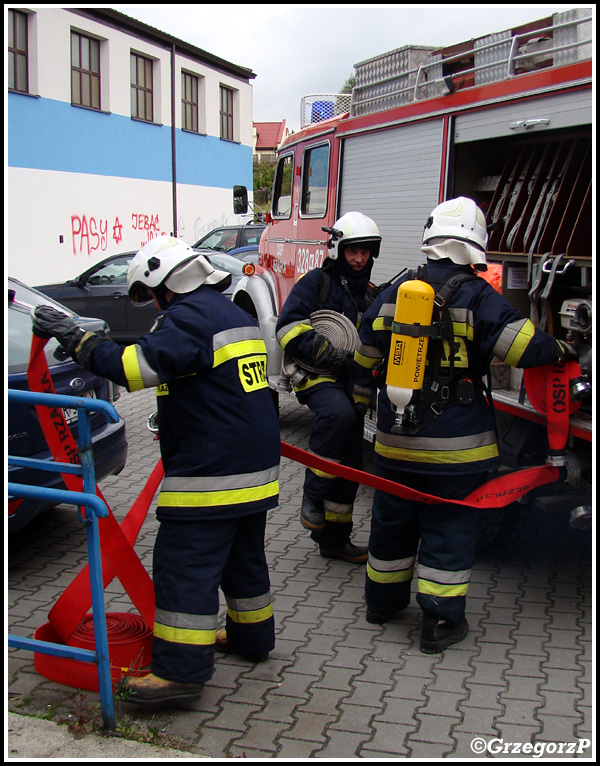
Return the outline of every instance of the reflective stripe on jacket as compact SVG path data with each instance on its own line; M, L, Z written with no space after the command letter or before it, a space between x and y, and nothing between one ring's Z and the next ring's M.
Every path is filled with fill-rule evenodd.
M384 385L379 392L375 452L384 474L398 469L428 473L477 473L499 466L498 451L493 413L484 394L483 387L478 385L471 404L460 404L453 398L439 415L426 411L416 432L399 431ZM482 375L482 362L495 356L510 365L524 368L552 363L556 356L557 345L553 338L536 328L515 309L482 278L464 281L450 299L449 306L454 336L454 349L450 349L446 340L439 369L449 371L451 353L455 375ZM365 397L366 390L374 385L373 370L388 357L398 286L405 279L400 279L378 297L364 314L360 333L360 344L355 354L355 397ZM452 275L471 271L470 267L458 266L450 261L437 261L426 264L426 280L438 288Z
M158 422L161 454L165 475L158 501L158 517L171 519L222 518L267 510L277 505L280 438L277 417L266 377L266 348L259 331L249 315L212 288L202 286L192 293L175 296L149 333L134 344L124 348L112 343L99 344L91 358L94 370L133 391L157 385Z

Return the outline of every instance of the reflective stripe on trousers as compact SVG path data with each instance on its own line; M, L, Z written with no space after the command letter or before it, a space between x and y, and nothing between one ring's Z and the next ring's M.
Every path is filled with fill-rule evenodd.
M451 504L421 504L377 491L374 496L365 587L366 604L372 611L392 613L407 607L410 601L412 579L416 563L417 585L417 601L422 609L436 613L440 618L454 622L463 619L471 568L474 556L478 523L478 510ZM394 477L396 481L419 490L449 497L464 497L483 482L485 475L453 476L438 477L437 484L433 486L432 476L403 473Z
M264 533L267 514L263 512L230 519L213 519L209 521L161 521L154 549L153 574L157 607L152 654L152 672L161 678L184 682L203 682L211 678L219 607L219 586L224 592L228 606L226 625L229 641L242 651L259 654L271 651L274 646L274 623L270 592L269 574L264 551Z

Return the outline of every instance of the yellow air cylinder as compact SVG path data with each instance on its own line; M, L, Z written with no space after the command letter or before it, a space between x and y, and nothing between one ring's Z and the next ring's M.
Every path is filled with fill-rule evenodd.
M386 378L387 394L399 417L411 398L414 390L422 388L429 337L425 334L419 335L420 326L430 328L433 313L435 292L431 285L420 280L411 280L403 283L398 288ZM412 326L410 334L406 334L406 329L395 324Z

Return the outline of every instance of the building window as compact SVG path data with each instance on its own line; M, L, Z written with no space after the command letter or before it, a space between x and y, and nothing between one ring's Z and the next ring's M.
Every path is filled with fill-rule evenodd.
M25 93L29 93L28 72L28 47L27 24L27 15L19 11L8 10L8 89Z
M199 90L198 83L199 77L182 71L182 126L183 130L195 132L199 132L198 119L198 98Z
M71 68L72 104L100 110L100 41L76 32L71 32Z
M221 86L220 91L220 118L221 130L220 134L222 139L234 141L234 116L233 112L234 92L229 88Z
M149 122L153 122L153 64L152 60L138 54L131 53L131 117Z

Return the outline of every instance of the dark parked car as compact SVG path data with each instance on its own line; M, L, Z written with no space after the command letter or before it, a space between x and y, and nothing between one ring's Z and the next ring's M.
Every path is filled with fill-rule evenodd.
M66 282L35 287L40 292L61 303L79 315L99 317L109 325L111 337L117 342L127 344L134 343L150 329L159 311L152 303L141 306L134 305L128 296L127 283L127 272L130 260L134 257L135 251L108 257L93 266L74 279ZM242 276L253 271L253 264L247 264L240 258L222 252L203 250L202 254L217 268L232 273L232 285L224 292L226 296L231 297L234 287Z
M218 251L233 255L247 262L258 262L258 247L261 235L267 224L246 224L220 227L213 230L201 238L192 246L196 249L205 249Z
M149 330L158 312L154 305L136 306L129 299L127 289L127 272L129 263L135 254L133 251L109 257L91 267L75 278L64 283L37 286L36 289L66 306L79 315L100 317L109 325L111 337L119 343L133 343Z
M52 305L71 315L70 310L15 279L8 278L7 341L8 389L28 390L27 373L32 337L31 307L41 304ZM52 337L45 346L46 357L56 394L90 397L112 402L117 398L119 389L112 383L85 370L74 362ZM100 413L93 413L90 420L96 480L119 473L126 463L127 445L124 420L108 424ZM11 402L8 407L8 455L45 460L52 458L33 407ZM25 499L8 496L8 529L10 533L20 530L40 513L52 507L57 503L29 498ZM53 472L8 466L8 481L36 486L66 489L61 476ZM87 329L98 332L107 332L107 327L102 320L78 317L77 321ZM75 438L77 438L77 410L64 410L67 422Z

